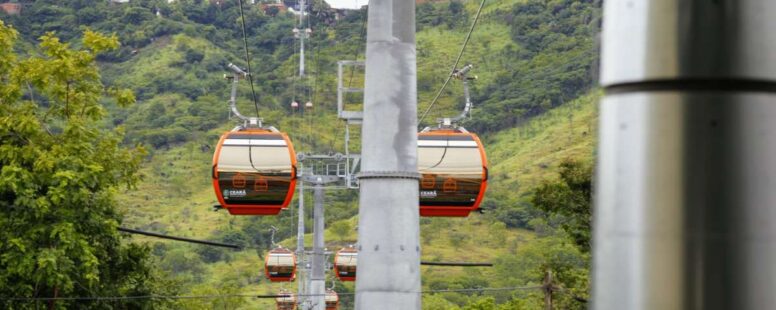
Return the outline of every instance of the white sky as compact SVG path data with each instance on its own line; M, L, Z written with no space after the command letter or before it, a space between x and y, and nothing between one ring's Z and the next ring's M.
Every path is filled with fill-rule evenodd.
M358 9L363 5L364 5L368 4L368 0L325 0L331 7L335 8L339 8Z

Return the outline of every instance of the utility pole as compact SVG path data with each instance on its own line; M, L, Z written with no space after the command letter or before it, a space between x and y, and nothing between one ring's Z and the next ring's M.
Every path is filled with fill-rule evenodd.
M303 259L305 256L305 247L304 243L305 227L304 195L304 182L298 182L298 198L299 202L298 209L298 222L297 245L296 253L298 261L298 266L302 268L297 268L299 274L305 274L303 277L297 277L298 285L297 303L299 308L302 310L306 300L305 284L308 277L310 276L306 274L306 263ZM300 165L300 171L304 172L304 166Z
M545 277L543 283L544 298L545 310L553 310L552 294L554 289L552 275L551 271L547 270L545 273Z
M771 309L776 303L776 128L776 27L776 0L679 1L675 0L632 0L628 1L605 1L601 80L607 94L600 104L600 134L598 146L593 267L593 309Z
M367 310L395 309L418 310L421 304L420 285L420 260L417 149L417 110L415 24L415 2L406 0L374 0L369 3L366 61L364 105L362 135L362 171L359 176L360 188L358 266L358 274L356 284L356 309Z

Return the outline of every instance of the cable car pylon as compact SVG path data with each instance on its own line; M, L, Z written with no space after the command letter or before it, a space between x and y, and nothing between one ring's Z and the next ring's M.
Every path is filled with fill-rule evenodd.
M325 277L327 256L324 237L325 227L324 207L325 191L325 185L340 182L344 179L338 175L318 174L312 169L306 169L302 163L302 173L299 178L301 182L313 185L314 191L313 220L313 247L310 260L304 250L304 212L303 197L300 193L299 218L300 225L297 238L297 253L304 253L305 257L299 261L306 265L309 261L309 267L302 268L305 273L305 286L300 283L297 301L301 309L326 310L326 296ZM311 155L299 154L300 161L319 160L323 158L340 161L343 159L336 156Z
M417 141L417 75L415 29L415 2L399 0L370 1L368 9L364 105L363 111L361 169L358 179L360 188L358 234L358 279L356 283L356 309L382 310L387 309L420 310L421 306L420 253L418 201Z

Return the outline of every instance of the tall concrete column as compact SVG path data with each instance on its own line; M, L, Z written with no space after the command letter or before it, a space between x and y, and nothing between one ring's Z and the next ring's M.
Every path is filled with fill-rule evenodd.
M771 309L776 302L776 0L616 0L605 1L601 81L607 93L600 106L600 131L597 164L594 229L593 309Z
M369 3L365 77L364 114L362 129L362 171L360 175L359 246L356 285L356 308L364 310L397 309L420 310L420 261L417 150L417 112L415 26L415 2L411 0L373 0Z

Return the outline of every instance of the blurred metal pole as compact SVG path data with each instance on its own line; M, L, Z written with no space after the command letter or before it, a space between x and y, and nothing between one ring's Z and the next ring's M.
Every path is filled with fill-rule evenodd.
M313 248L311 277L310 298L313 310L325 310L325 265L324 240L324 210L323 206L324 200L324 190L321 182L315 184L314 189L314 206L313 215L314 219L313 236Z
M597 162L593 281L593 309L770 309L776 305L776 30L776 0L726 0L690 1L668 0L629 0L625 1L605 1L601 81L607 93L600 106L600 137Z
M415 27L415 2L411 0L373 0L369 2L366 60L364 106L362 133L362 170L360 174L359 247L356 286L356 309L369 310L391 309L418 310L421 304L420 287L420 258L417 153L417 109Z
M297 303L299 308L302 309L306 299L305 285L306 281L309 276L306 271L305 252L304 240L305 230L304 195L304 181L300 180L298 182L298 221L297 244L296 254L297 256L297 265L298 274L303 276L297 276L298 286ZM304 172L304 165L302 164L299 171Z

